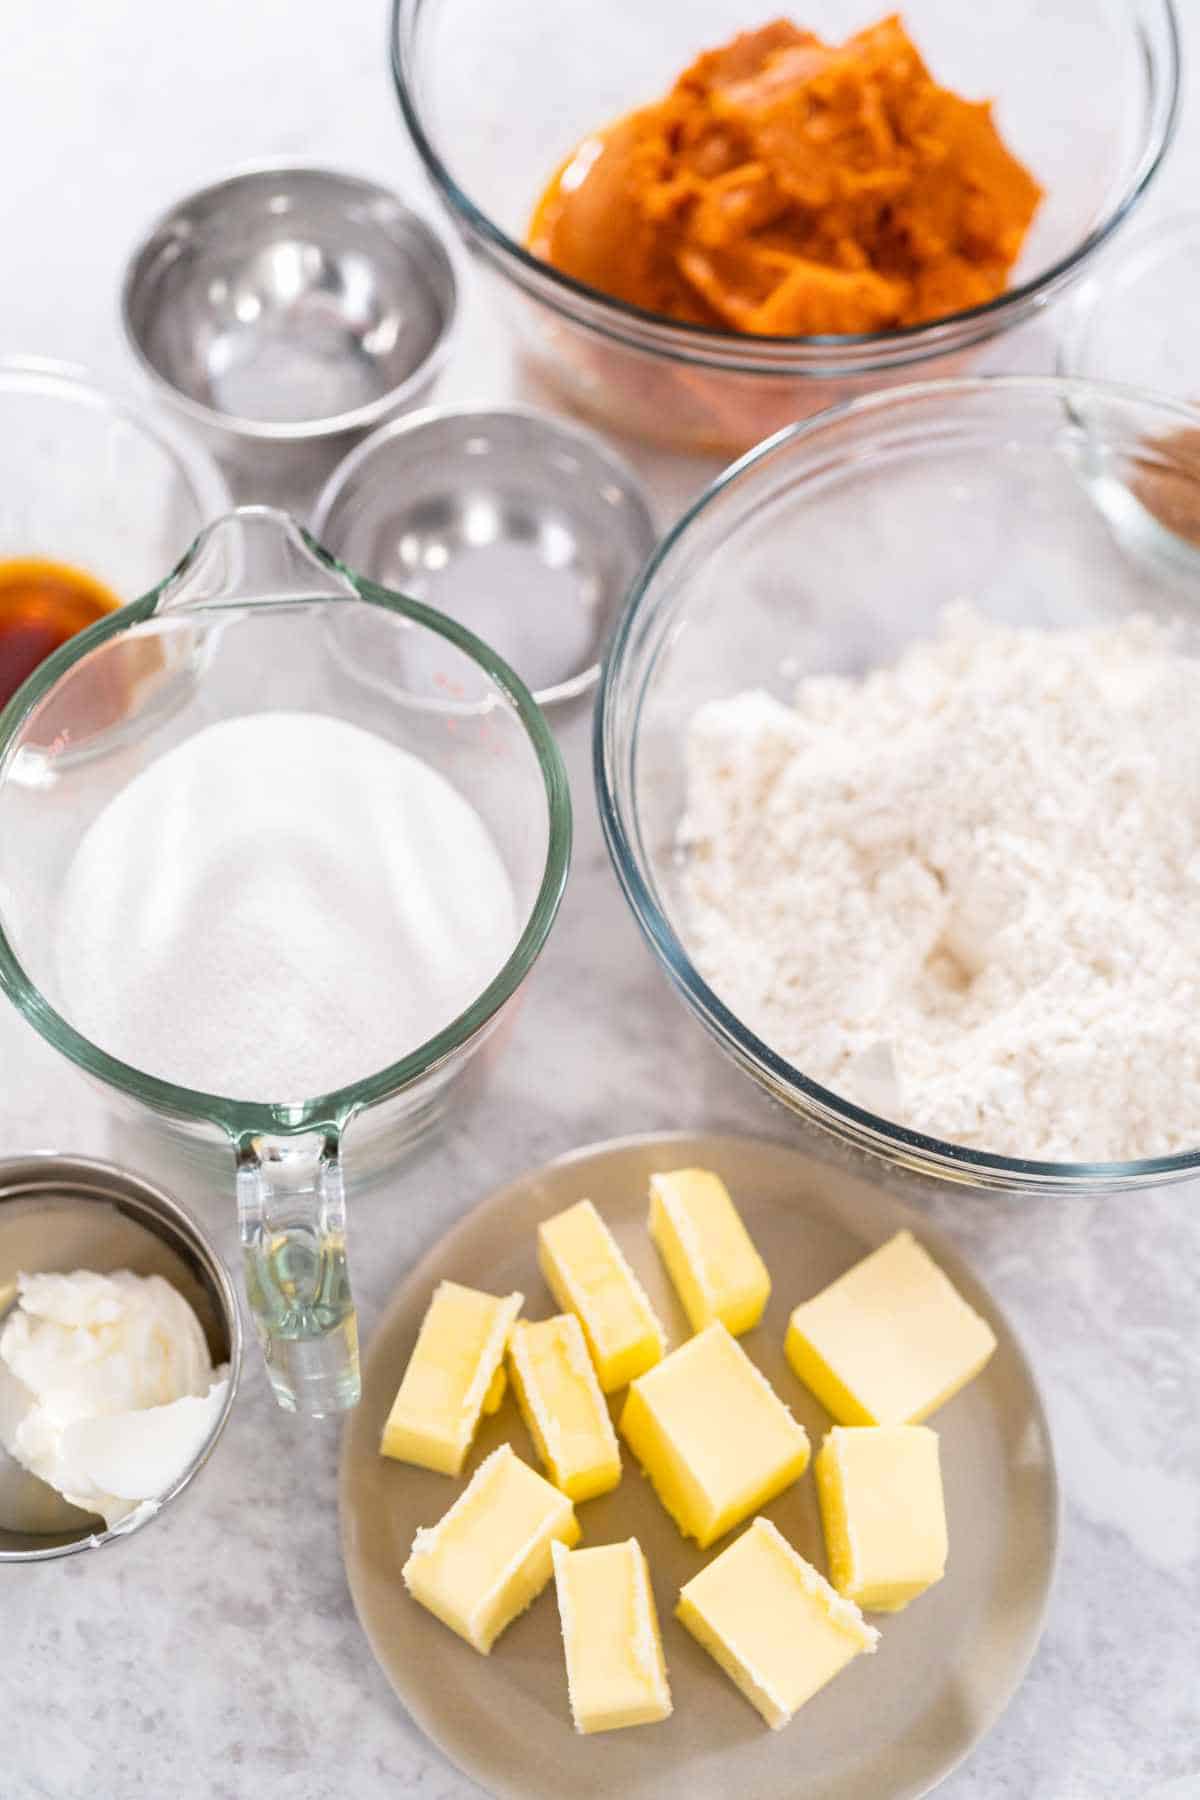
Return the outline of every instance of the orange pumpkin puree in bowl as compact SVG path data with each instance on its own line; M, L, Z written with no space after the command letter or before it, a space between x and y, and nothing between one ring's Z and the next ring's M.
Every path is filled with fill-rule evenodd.
M1004 145L988 104L971 102L938 85L895 15L833 47L782 19L699 56L663 99L631 113L582 142L552 180L534 212L527 243L536 256L591 288L653 313L718 329L772 336L866 333L930 321L986 303L1003 290L1042 195L1037 181Z

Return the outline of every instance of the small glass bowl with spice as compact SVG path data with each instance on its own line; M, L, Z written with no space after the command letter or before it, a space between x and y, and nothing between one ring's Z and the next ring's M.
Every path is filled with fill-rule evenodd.
M162 424L91 383L81 370L39 358L0 360L0 709L37 665L78 631L145 592L178 560L203 525L229 508L223 479L206 456Z

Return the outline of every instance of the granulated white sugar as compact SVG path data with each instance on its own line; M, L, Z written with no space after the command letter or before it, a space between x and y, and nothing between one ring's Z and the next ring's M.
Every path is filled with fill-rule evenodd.
M1110 628L1054 632L991 626L964 610L950 614L940 635L863 678L807 678L790 707L759 691L704 705L688 733L685 818L687 947L713 989L763 1040L816 1080L896 1121L976 1149L1038 1159L1122 1160L1200 1145L1200 665L1179 652L1168 629L1141 617Z
M177 745L131 780L94 819L71 862L60 901L55 941L63 1011L76 1027L107 1051L159 1077L235 1098L286 1101L312 1097L375 1072L423 1043L473 1001L503 965L518 938L515 897L500 853L478 813L436 769L373 733L318 714L268 712L216 723Z

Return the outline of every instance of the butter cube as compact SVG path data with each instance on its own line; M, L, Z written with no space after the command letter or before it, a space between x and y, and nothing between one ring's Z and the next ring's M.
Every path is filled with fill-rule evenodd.
M501 1298L444 1280L435 1290L382 1435L381 1451L384 1455L450 1475L460 1474L483 1412L496 1410L504 1394L503 1360L509 1334L524 1301L520 1292Z
M671 1714L672 1704L656 1610L645 1557L636 1538L625 1542L572 1551L554 1543L552 1550L572 1715L577 1732L590 1733L661 1721Z
M837 1591L867 1611L896 1612L943 1577L947 1554L947 1532L937 1434L926 1426L834 1427L827 1435L815 1463L815 1475L832 1582Z
M666 1349L665 1335L644 1291L590 1199L583 1200L540 1225L538 1235L539 1265L559 1307L578 1316L604 1393L615 1392L661 1359Z
M715 1174L696 1168L651 1176L649 1228L695 1333L718 1319L736 1336L750 1329L759 1322L771 1290L770 1277L723 1182Z
M571 1501L516 1456L509 1445L503 1445L481 1463L465 1489L435 1527L419 1529L401 1575L411 1595L482 1654L488 1654L496 1638L540 1593L552 1576L552 1544L556 1541L572 1546L579 1541L580 1531Z
M539 1322L518 1322L513 1329L508 1350L513 1385L523 1417L551 1481L574 1501L582 1501L610 1490L619 1483L622 1471L619 1446L577 1316L567 1313Z
M908 1230L902 1230L811 1300L798 1306L791 1316L785 1350L792 1368L838 1422L849 1426L917 1423L946 1402L982 1369L995 1349L996 1340L989 1326L964 1300Z
M765 1518L758 1517L747 1530L682 1589L675 1614L727 1674L773 1730L785 1726L801 1706L861 1652L875 1652L880 1634L866 1623L854 1603L838 1595Z
M806 1433L722 1323L716 1322L675 1350L632 1384L620 1419L620 1430L681 1532L705 1548L800 1477L809 1463L810 1448Z

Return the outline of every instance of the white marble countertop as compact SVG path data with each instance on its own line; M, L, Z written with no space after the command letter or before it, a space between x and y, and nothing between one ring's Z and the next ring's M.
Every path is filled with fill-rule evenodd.
M420 1737L376 1669L354 1616L339 1557L335 1494L337 1428L303 1428L274 1408L252 1352L235 1415L213 1463L178 1508L122 1547L0 1576L0 1690L6 1727L0 1779L3 1800L378 1800L398 1794L450 1800L478 1792ZM1180 1187L1151 1197L1033 1203L950 1192L929 1202L1021 1328L1047 1392L1066 1493L1065 1551L1047 1632L1028 1679L995 1731L941 1790L949 1800L1184 1800L1200 1796L1200 1439L1198 1435L1200 1195ZM180 194L243 160L291 154L370 172L427 205L390 90L379 0L210 0L186 8L135 0L5 0L0 213L6 276L0 287L0 349L76 359L129 386L113 299L123 256L148 217ZM353 1216L355 1277L366 1334L395 1280L463 1208L524 1168L589 1141L646 1129L697 1126L782 1134L796 1130L715 1053L654 968L611 878L592 803L586 710L561 727L577 810L577 850L565 908L491 1086L391 1191L363 1198ZM47 1147L103 1154L111 1148L102 1101L6 1008L0 1012L0 1149ZM499 328L469 299L460 354L437 397L485 402L509 396L514 380ZM1189 204L1200 114L1191 118L1145 214ZM1047 368L1052 337L1046 322L991 353L992 365ZM228 1254L234 1246L232 1199L214 1195L206 1214Z

